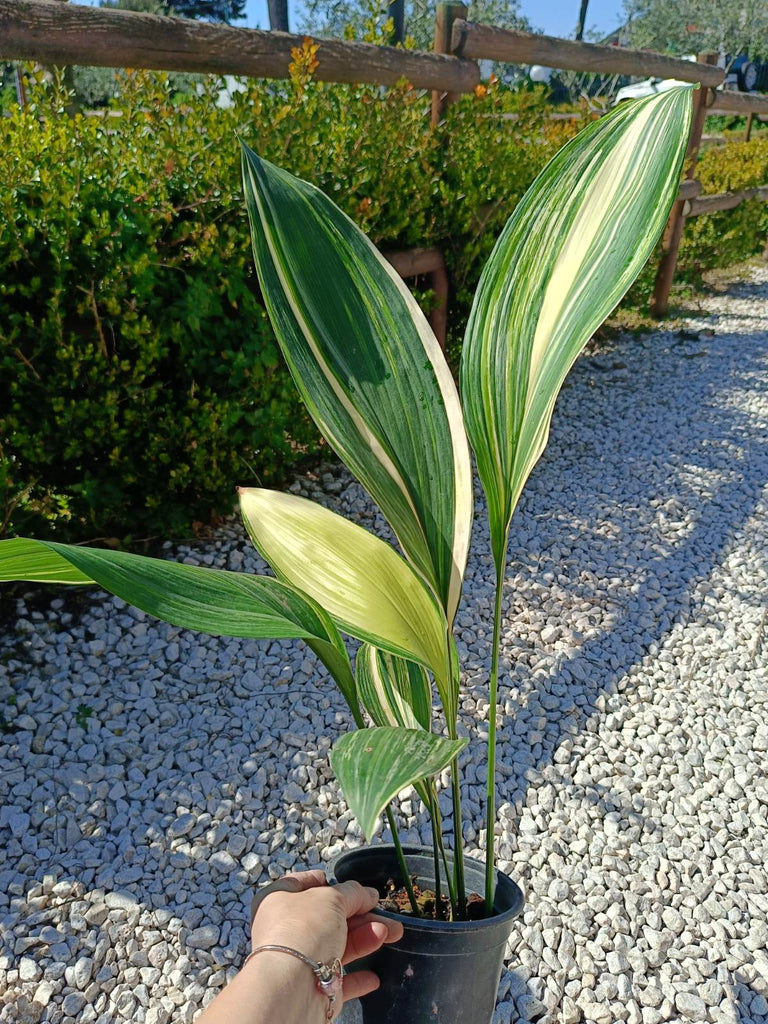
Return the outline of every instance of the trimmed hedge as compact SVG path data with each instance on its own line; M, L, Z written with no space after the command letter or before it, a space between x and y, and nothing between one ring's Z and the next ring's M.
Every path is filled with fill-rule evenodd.
M680 250L680 278L699 285L705 271L730 264L742 262L763 251L768 233L768 204L751 199L732 210L697 216L687 222ZM732 142L722 146L714 146L704 151L698 163L696 176L702 183L702 194L741 190L766 184L768 180L768 133L761 132L749 142Z
M451 107L443 127L429 129L428 96L405 86L385 91L372 87L323 85L312 80L312 46L297 54L291 82L254 83L227 109L219 109L219 81L207 79L192 96L173 94L167 75L126 74L110 113L102 117L66 114L71 99L59 83L31 82L31 105L23 112L12 106L0 120L4 188L0 192L0 531L73 539L115 536L124 541L187 534L192 523L232 510L235 484L276 483L296 460L322 446L298 399L264 313L252 265L235 132L266 157L324 188L382 249L439 244L446 252L453 285L451 323L458 339L481 267L514 204L550 156L582 125L551 120L541 95L483 88ZM698 221L685 240L684 265L692 275L724 258L740 258L762 246L764 231L750 222L720 249ZM702 159L702 172L717 182L737 170L714 149ZM751 174L765 182L767 143L749 143Z

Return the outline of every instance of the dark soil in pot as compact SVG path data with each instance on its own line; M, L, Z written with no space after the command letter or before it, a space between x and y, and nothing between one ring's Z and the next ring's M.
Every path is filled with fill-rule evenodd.
M370 968L380 977L382 987L361 1000L364 1024L491 1024L505 948L514 920L523 910L522 890L507 876L498 871L493 917L475 921L449 922L422 919L380 911L384 916L395 917L404 924L404 937L397 943L385 946L370 958L356 962L352 969ZM331 876L336 881L356 880L384 891L390 878L400 878L394 846L382 845L357 849L343 854L331 865ZM404 847L408 870L424 888L434 888L434 864L431 850L419 847ZM484 892L484 863L467 857L465 863L466 891Z

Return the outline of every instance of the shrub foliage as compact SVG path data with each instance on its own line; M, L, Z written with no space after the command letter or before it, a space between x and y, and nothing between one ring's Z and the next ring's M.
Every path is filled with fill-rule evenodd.
M383 250L439 244L446 252L453 285L451 321L460 332L480 269L514 204L550 156L581 127L580 121L551 121L541 95L484 87L452 106L442 127L429 129L428 96L409 87L327 86L312 80L316 52L309 44L296 54L290 82L252 83L222 110L219 80L206 79L188 94L175 93L167 75L122 74L118 97L104 117L72 112L62 81L30 80L30 104L23 112L11 104L0 121L4 176L0 202L0 531L81 539L108 536L124 539L185 534L193 522L231 511L234 484L274 483L299 456L317 451L321 442L298 400L268 324L253 271L240 180L236 132L262 155L325 189ZM702 218L689 228L683 251L684 271L689 274L759 250L766 230L764 206L750 203L736 212ZM768 141L708 151L700 165L706 191L765 182Z

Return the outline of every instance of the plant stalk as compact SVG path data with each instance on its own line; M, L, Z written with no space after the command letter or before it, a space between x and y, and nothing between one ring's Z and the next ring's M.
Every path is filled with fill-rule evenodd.
M435 918L439 919L439 915L441 904L441 882L439 850L440 846L439 824L436 813L434 794L430 792L429 813L433 839L432 843L433 849L433 856L435 879Z
M394 815L389 804L386 809L387 820L391 831L404 886L408 895L412 910L415 917L421 917L421 915L405 860Z
M466 920L466 899L463 848L463 841L461 801L458 756L451 763L454 828L454 878L458 907L458 920Z
M437 833L440 855L442 861L448 888L452 912L452 919L457 921L458 907L457 894L455 888L451 870L449 868L442 832L442 818L439 806L437 793L433 782L430 782L430 789L434 810L430 812L434 817L437 822Z
M486 916L490 917L493 913L495 862L495 816L496 738L498 681L498 671L502 602L503 565L501 571L497 571L493 632L491 673L489 687L489 718L487 772L485 901Z
M451 776L454 834L454 884L458 909L458 920L466 920L466 896L463 845L463 821L461 805L459 759L457 755L451 762ZM455 644L452 648L453 655L450 659L450 670L453 677L452 682L454 691L458 696L460 684L460 669ZM457 729L458 707L456 707L452 721L448 722L449 736L453 739L457 739Z

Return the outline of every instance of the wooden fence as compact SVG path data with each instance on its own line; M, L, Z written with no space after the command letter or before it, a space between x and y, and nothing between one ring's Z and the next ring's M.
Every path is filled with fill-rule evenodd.
M768 186L731 193L703 196L694 172L707 112L748 115L748 136L755 116L768 115L768 97L721 90L724 75L712 55L701 54L697 62L681 60L656 53L564 40L467 22L467 7L460 3L438 3L433 53L318 38L316 77L324 81L392 85L404 77L415 87L433 91L432 122L441 119L447 105L460 94L472 92L480 82L479 60L534 64L573 71L670 78L698 84L688 151L687 170L667 225L651 307L657 317L665 315L685 220L693 216L732 208L749 199L768 201ZM0 60L121 67L275 78L288 78L293 49L303 42L303 36L207 24L191 20L45 0L0 0ZM430 275L439 304L432 318L438 336L444 339L447 278L440 252L424 249L389 256L401 276Z

